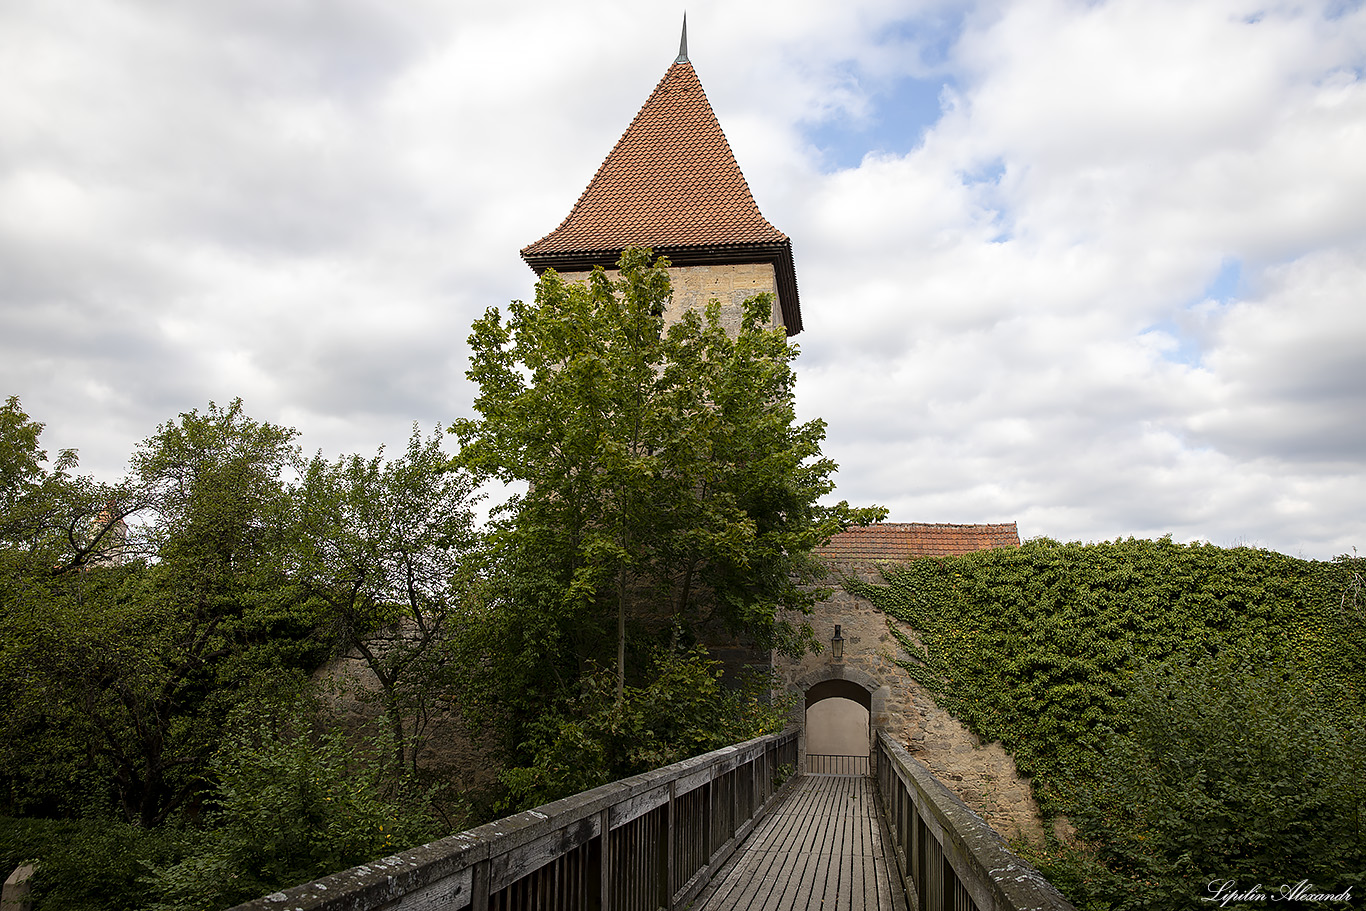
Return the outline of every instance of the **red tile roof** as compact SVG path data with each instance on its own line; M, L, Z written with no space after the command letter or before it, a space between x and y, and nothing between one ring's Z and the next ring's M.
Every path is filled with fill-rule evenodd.
M522 249L521 256L538 274L548 267L571 272L595 265L610 266L627 246L648 246L677 265L768 262L774 266L783 320L790 335L801 331L800 309L790 239L767 221L760 212L690 61L679 59L667 72L607 157L565 220L551 233Z
M525 255L623 249L631 245L657 247L693 245L769 244L788 239L761 215L691 63L675 61L599 169L566 219L551 233L522 250Z
M887 523L851 528L833 537L828 545L815 551L817 555L839 562L903 561L922 556L937 557L961 555L974 551L998 548L1017 547L1021 544L1015 522L999 524L971 525L917 523Z

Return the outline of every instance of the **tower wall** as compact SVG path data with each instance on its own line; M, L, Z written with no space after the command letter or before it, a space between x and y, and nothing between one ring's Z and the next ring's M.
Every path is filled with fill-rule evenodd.
M701 311L713 298L721 303L721 323L732 336L738 332L743 315L743 300L762 292L775 294L770 317L770 326L781 326L781 315L777 300L777 283L774 267L767 263L729 264L674 266L668 269L673 290L672 300L665 314L666 323L676 322L687 309L695 308ZM589 272L561 272L565 281L586 282Z

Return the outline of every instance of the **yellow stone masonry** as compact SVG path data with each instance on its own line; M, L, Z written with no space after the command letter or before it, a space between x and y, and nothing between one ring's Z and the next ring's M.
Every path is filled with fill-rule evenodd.
M772 264L759 263L755 264L731 264L670 267L669 272L673 290L673 298L665 314L666 322L675 322L690 308L702 309L713 299L720 301L722 325L733 334L738 331L743 312L743 301L758 293L769 292L775 295L770 317L771 325L779 325L781 321L776 295L776 278ZM588 272L566 272L561 275L566 281L583 282L587 280Z

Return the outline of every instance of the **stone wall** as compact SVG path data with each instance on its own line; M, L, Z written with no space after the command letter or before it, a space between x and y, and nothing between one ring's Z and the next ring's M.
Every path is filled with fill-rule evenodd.
M915 630L891 619L867 601L844 590L836 576L828 583L835 590L808 618L825 650L794 661L777 655L773 663L785 691L802 694L821 681L838 680L862 688L867 695L872 730L884 729L1007 840L1020 839L1041 844L1044 835L1041 817L1028 780L1019 774L1011 757L999 743L984 744L949 713L938 706L928 692L911 678L897 662L907 657L891 631L889 622L915 641ZM446 776L461 789L477 789L491 784L498 770L490 760L491 744L472 737L456 714L434 713L421 765ZM355 731L380 715L376 681L358 654L334 659L314 675L326 693L328 707L344 727ZM732 678L743 668L759 663L757 654L734 643L716 650ZM847 564L836 567L838 573L873 582L882 578L872 565ZM833 662L829 642L837 623L843 628L844 659ZM799 699L793 710L793 723L804 724L805 704Z
M493 738L473 734L458 707L434 703L423 720L405 716L404 723L408 737L420 733L418 763L421 769L462 792L475 792L495 784L500 768L492 758L495 754ZM312 678L321 700L326 722L337 725L354 738L363 738L382 720L384 710L380 685L362 656L353 649L344 655L332 658L313 673Z
M743 300L762 292L775 293L771 321L771 325L780 325L781 321L776 295L776 278L772 264L759 263L755 264L729 264L670 267L669 272L673 290L672 300L665 314L666 323L676 322L687 309L694 308L702 311L713 298L721 303L721 324L733 335L737 333L743 316ZM560 275L567 281L586 282L589 272L567 272Z
M787 690L804 693L814 684L827 679L853 680L868 690L872 699L871 720L874 729L881 728L929 768L952 791L1007 840L1021 839L1041 845L1044 835L1041 815L1028 780L1019 774L1011 757L999 743L985 744L938 704L923 687L913 681L897 662L908 657L890 631L889 622L915 641L915 631L886 615L864 599L847 592L838 583L842 575L873 582L882 581L876 567L866 564L841 564L829 583L836 591L807 617L825 650L796 661L777 656L774 666ZM834 663L829 644L838 623L844 639L844 659ZM800 703L794 711L794 721L800 722L805 709Z

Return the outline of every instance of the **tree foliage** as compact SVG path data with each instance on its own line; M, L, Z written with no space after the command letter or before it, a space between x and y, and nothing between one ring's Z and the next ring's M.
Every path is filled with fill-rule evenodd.
M99 622L88 622L81 612L118 599L131 574L109 565L122 556L122 518L135 505L130 484L104 485L76 474L76 452L64 449L51 463L39 442L43 425L30 419L14 396L0 410L0 809L69 812L89 800L106 770L94 770L100 762L80 703L70 700L63 681L86 672L78 655L88 642L97 655L104 649Z
M62 576L121 554L124 543L118 535L125 517L142 504L128 484L106 485L73 473L79 462L75 450L62 450L49 466L47 452L38 446L43 424L29 419L17 397L10 396L0 410L0 590L8 599L23 595L23 587L36 575Z
M1102 866L1088 891L1114 908L1185 909L1213 883L1261 884L1269 891L1308 880L1335 893L1366 884L1366 757L1361 749L1364 719L1346 721L1301 684L1300 671L1265 653L1234 648L1191 661L1183 658L1146 666L1138 672L1120 712L1128 732L1106 731L1094 768L1074 805L1075 817Z
M849 524L880 518L881 510L819 505L818 499L832 490L835 465L819 453L825 425L795 422L791 361L796 354L780 329L770 328L771 296L749 299L737 335L727 335L716 302L666 328L662 317L671 293L665 261L650 265L649 250L627 250L620 259L618 279L596 269L585 284L566 282L549 269L538 283L535 303L512 302L507 319L495 308L474 324L470 376L480 389L473 405L480 418L456 421L451 428L462 444L456 461L480 476L527 487L496 511L492 531L497 601L485 621L492 678L511 717L513 746L547 706L578 697L581 683L605 668L615 668L617 700L648 671L650 657L661 644L676 649L723 636L797 655L813 642L809 627L784 620L780 608L803 610L815 601L811 583L819 573L810 550Z
M329 656L341 630L370 637L399 620L427 635L375 653L378 669L410 714L444 680L427 674L443 662L453 615L466 598L471 534L467 479L445 471L439 440L414 437L405 456L390 462L353 457L305 466L295 445L296 431L247 417L241 401L185 413L164 424L132 454L130 477L114 486L77 475L74 452L49 462L40 445L41 428L12 398L0 412L0 812L27 817L0 828L22 833L18 842L0 838L0 857L40 859L39 907L204 907L249 897L432 835L436 830L409 782L416 760L393 732L346 738L276 709L302 692L307 676ZM355 596L344 605L334 597L341 589Z
M508 790L502 809L510 811L543 803L781 729L786 722L789 704L768 699L772 683L767 675L755 672L738 687L723 685L720 666L700 646L683 652L659 651L654 655L647 680L617 696L613 673L596 673L583 682L580 695L536 719L530 726L523 752L530 762L506 769L501 777Z
M299 519L297 578L311 596L325 605L321 617L326 635L335 641L339 651L355 650L362 657L379 685L399 767L415 772L437 684L451 679L454 632L469 622L477 592L474 564L477 540L471 506L476 500L469 475L448 469L439 433L426 440L415 429L404 456L387 462L381 453L368 460L355 455L329 462L318 456L308 464L297 492Z
M717 303L664 327L669 275L643 251L627 251L618 278L597 271L584 286L546 274L533 304L489 311L473 328L471 376L479 386L478 418L454 423L461 450L454 461L416 431L400 457L301 458L294 430L248 417L240 400L178 415L136 449L127 479L106 485L78 474L74 451L49 461L40 443L42 427L9 398L0 416L0 812L104 821L109 831L81 842L117 845L117 858L44 849L49 872L86 860L110 873L106 899L124 906L201 907L278 887L429 832L425 812L411 803L427 716L459 689L504 736L512 766L505 779L512 802L534 801L680 758L780 725L785 711L767 701L768 679L735 690L701 648L713 643L798 654L814 642L799 614L820 596L812 549L851 523L880 519L884 511L819 503L833 488L834 464L822 455L823 423L795 421L791 346L770 326L771 297L748 300L737 332L727 334ZM374 676L389 727L363 747L298 722L244 728L242 717L266 717L301 691L308 673L339 650L359 653ZM495 515L489 547L473 531L474 484L490 477L525 486ZM100 877L69 878L73 906L99 902ZM129 854L156 868L153 879L133 884Z
M126 819L145 827L159 825L202 786L223 718L233 706L278 685L281 670L301 674L318 658L318 649L306 643L314 621L291 597L281 558L289 517L281 473L294 463L293 432L246 418L239 400L224 410L211 404L206 413L190 412L162 426L133 456L133 478L126 486L152 513L144 534L151 563L88 567L86 572L29 573L23 595L7 600L5 666L14 697L6 714L10 729L35 735L49 755L13 755L23 775L41 774L45 767L104 770Z

